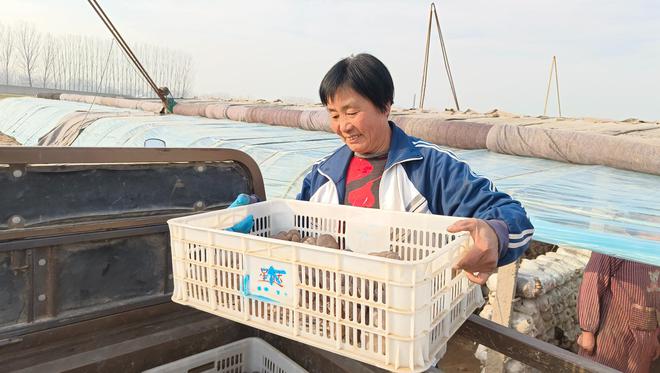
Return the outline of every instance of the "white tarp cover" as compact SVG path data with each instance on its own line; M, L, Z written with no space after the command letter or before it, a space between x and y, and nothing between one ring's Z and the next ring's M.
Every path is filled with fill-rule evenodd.
M509 194L523 203L536 229L535 239L543 242L573 246L660 266L660 176L621 170L603 166L574 165L555 161L494 153L487 150L462 150L443 147L469 163L475 171L492 179L498 189ZM262 170L268 198L295 198L304 177L313 163L343 144L336 136L329 133L268 125L174 115L165 116L102 118L89 125L71 146L128 147L142 147L146 138L164 139L168 147L222 147L242 150L255 159ZM12 136L25 145L34 145L36 140L56 126L65 115L77 110L87 110L90 105L32 98L0 99L0 131ZM110 111L114 108L95 106L93 110Z

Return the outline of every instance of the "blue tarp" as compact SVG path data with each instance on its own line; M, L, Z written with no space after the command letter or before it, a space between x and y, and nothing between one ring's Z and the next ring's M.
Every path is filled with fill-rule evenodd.
M470 164L475 171L490 178L500 190L508 193L524 205L536 229L535 239L543 242L573 246L660 266L660 176L639 173L598 166L575 165L548 160L499 154L483 150L465 150L445 148ZM242 150L254 158L262 169L268 198L295 198L304 177L314 162L341 146L341 142L334 134L267 125L171 115L167 116L99 119L82 132L72 146L141 147L148 138L164 139L168 147L222 147ZM62 116L69 112L80 109L80 104L27 98L0 100L0 131L16 137L21 143L34 144L34 139L54 127ZM29 121L20 119L19 109L32 114ZM95 106L95 110L112 110L113 108ZM8 111L7 106L11 106L12 116L2 115Z

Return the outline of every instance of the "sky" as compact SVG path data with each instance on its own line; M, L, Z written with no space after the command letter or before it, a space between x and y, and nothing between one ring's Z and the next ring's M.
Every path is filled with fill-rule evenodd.
M362 52L372 53L387 65L395 81L395 107L411 108L415 94L419 99L425 42L430 2L413 0L316 1L312 0L234 1L191 0L187 1L98 0L128 43L148 43L189 53L194 61L193 93L259 99L318 102L318 86L324 74L341 58ZM557 56L562 114L567 117L660 120L660 2L653 0L588 1L576 0L499 0L437 1L436 3L460 107L483 112L495 109L526 115L542 115L552 57ZM85 0L3 0L0 23L31 22L41 31L57 34L80 34L109 39L110 34ZM433 29L425 108L442 109L454 106L444 67L438 36ZM547 115L558 115L554 80Z

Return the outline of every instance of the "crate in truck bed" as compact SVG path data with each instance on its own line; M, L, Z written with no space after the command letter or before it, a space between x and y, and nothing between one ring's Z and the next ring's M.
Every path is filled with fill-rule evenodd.
M244 339L200 353L154 368L148 370L142 373L168 373L191 372L249 373L253 372L272 373L308 373L306 371L286 356L261 339L254 337Z
M170 220L174 282L173 301L393 371L402 372L420 372L430 367L444 350L448 339L474 310L483 303L480 287L470 283L463 273L453 270L452 266L469 244L469 234L450 234L445 229L459 218L285 200L272 200L247 206ZM330 234L338 240L340 250L268 238L279 232L296 228L303 237ZM249 215L253 214L255 222L250 235L223 230ZM385 250L397 252L402 260L365 255Z

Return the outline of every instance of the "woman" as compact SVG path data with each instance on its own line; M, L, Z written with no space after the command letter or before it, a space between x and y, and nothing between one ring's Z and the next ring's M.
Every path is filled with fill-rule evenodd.
M645 373L650 371L651 362L660 356L660 331L657 311L660 304L660 268L653 266L616 258L597 253L593 253L586 267L578 298L578 311L579 323L583 333L578 337L579 354L590 358L600 363L624 372Z
M329 112L332 130L346 143L343 147L316 163L305 179L298 199L317 202L464 217L449 228L450 232L469 231L474 241L474 247L457 263L457 268L464 269L471 281L483 284L496 267L515 261L528 248L534 229L521 205L506 194L497 191L491 181L472 172L469 166L438 146L407 135L388 119L393 102L394 90L392 78L384 64L372 55L361 54L340 60L325 76L320 87L320 99Z

